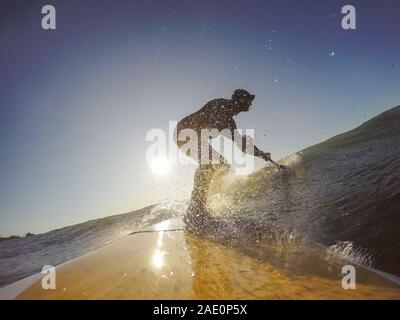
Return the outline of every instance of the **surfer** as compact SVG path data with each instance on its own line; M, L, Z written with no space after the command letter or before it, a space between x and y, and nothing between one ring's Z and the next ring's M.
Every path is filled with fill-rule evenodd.
M273 163L279 167L281 167L272 161L270 153L263 151L252 144L252 150L247 150L248 143L243 143L249 141L250 137L244 136L240 139L232 139L237 136L237 126L233 117L240 113L249 111L251 104L256 96L243 89L236 89L230 99L215 99L210 101L199 110L189 115L183 119L177 124L176 131L174 135L177 146L182 150L187 141L179 141L178 136L181 131L187 129L193 130L197 134L197 138L201 136L201 131L205 129L222 131L225 130L230 130L232 140L243 152L248 153L265 160ZM203 156L200 161L199 156L202 155L201 150L202 145L199 142L196 157L191 155L199 164L194 177L194 185L191 196L189 207L185 218L186 222L196 227L203 218L207 218L207 208L206 210L207 194L212 180L225 173L230 168L221 154L219 157L219 163L216 163L210 159L204 163ZM208 145L208 156L216 159L212 155L216 151Z

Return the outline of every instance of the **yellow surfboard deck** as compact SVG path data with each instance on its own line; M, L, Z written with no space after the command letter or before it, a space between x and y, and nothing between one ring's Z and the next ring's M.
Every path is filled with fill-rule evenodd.
M171 226L166 229L174 231L163 231L168 223L164 223L155 228L134 234L58 267L56 274L56 289L43 290L39 280L19 294L17 299L400 299L400 291L399 286L374 273L362 268L356 267L357 275L356 290L343 289L341 283L343 275L339 264L335 267L322 260L316 263L314 258L305 263L311 265L303 270L318 270L322 268L338 268L330 272L333 276L326 277L317 272L303 272L299 268L298 272L268 263L272 251L265 251L255 257L235 248L204 239L185 230Z

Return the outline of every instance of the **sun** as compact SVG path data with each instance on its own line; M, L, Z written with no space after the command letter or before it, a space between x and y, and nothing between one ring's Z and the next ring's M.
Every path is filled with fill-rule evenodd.
M168 159L164 157L158 157L151 161L151 169L153 174L159 176L164 176L169 174L171 168L170 163Z

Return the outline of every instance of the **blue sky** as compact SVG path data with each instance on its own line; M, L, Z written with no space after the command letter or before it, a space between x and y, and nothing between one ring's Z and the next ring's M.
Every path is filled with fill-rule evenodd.
M398 17L400 6L398 1L350 1L357 9L357 29L344 31L341 27L341 8L347 1L124 1L13 1L0 2L0 147L0 235L21 234L28 232L41 232L86 220L137 209L164 199L181 199L189 197L194 167L175 167L169 177L157 177L152 174L145 159L147 131L153 128L168 128L168 120L177 120L194 111L213 98L230 96L235 88L246 88L257 96L250 113L237 116L238 127L255 129L256 143L277 159L357 126L369 118L400 103L400 50ZM46 4L53 4L57 11L57 30L47 31L41 29L41 7Z

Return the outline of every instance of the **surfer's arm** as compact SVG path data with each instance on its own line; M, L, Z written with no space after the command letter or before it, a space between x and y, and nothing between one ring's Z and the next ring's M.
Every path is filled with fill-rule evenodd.
M266 161L270 161L271 157L270 153L265 152L260 149L255 145L254 146L254 141L252 137L246 135L244 136L240 135L237 129L236 123L232 120L230 124L231 136L232 134L232 140L237 147L243 152L247 154L253 155L262 159Z
M244 153L250 154L260 158L266 161L270 161L271 157L270 153L265 152L258 148L254 143L254 141L252 137L248 136L244 135L246 136L242 136L241 149ZM252 150L251 150L253 147L253 153Z

